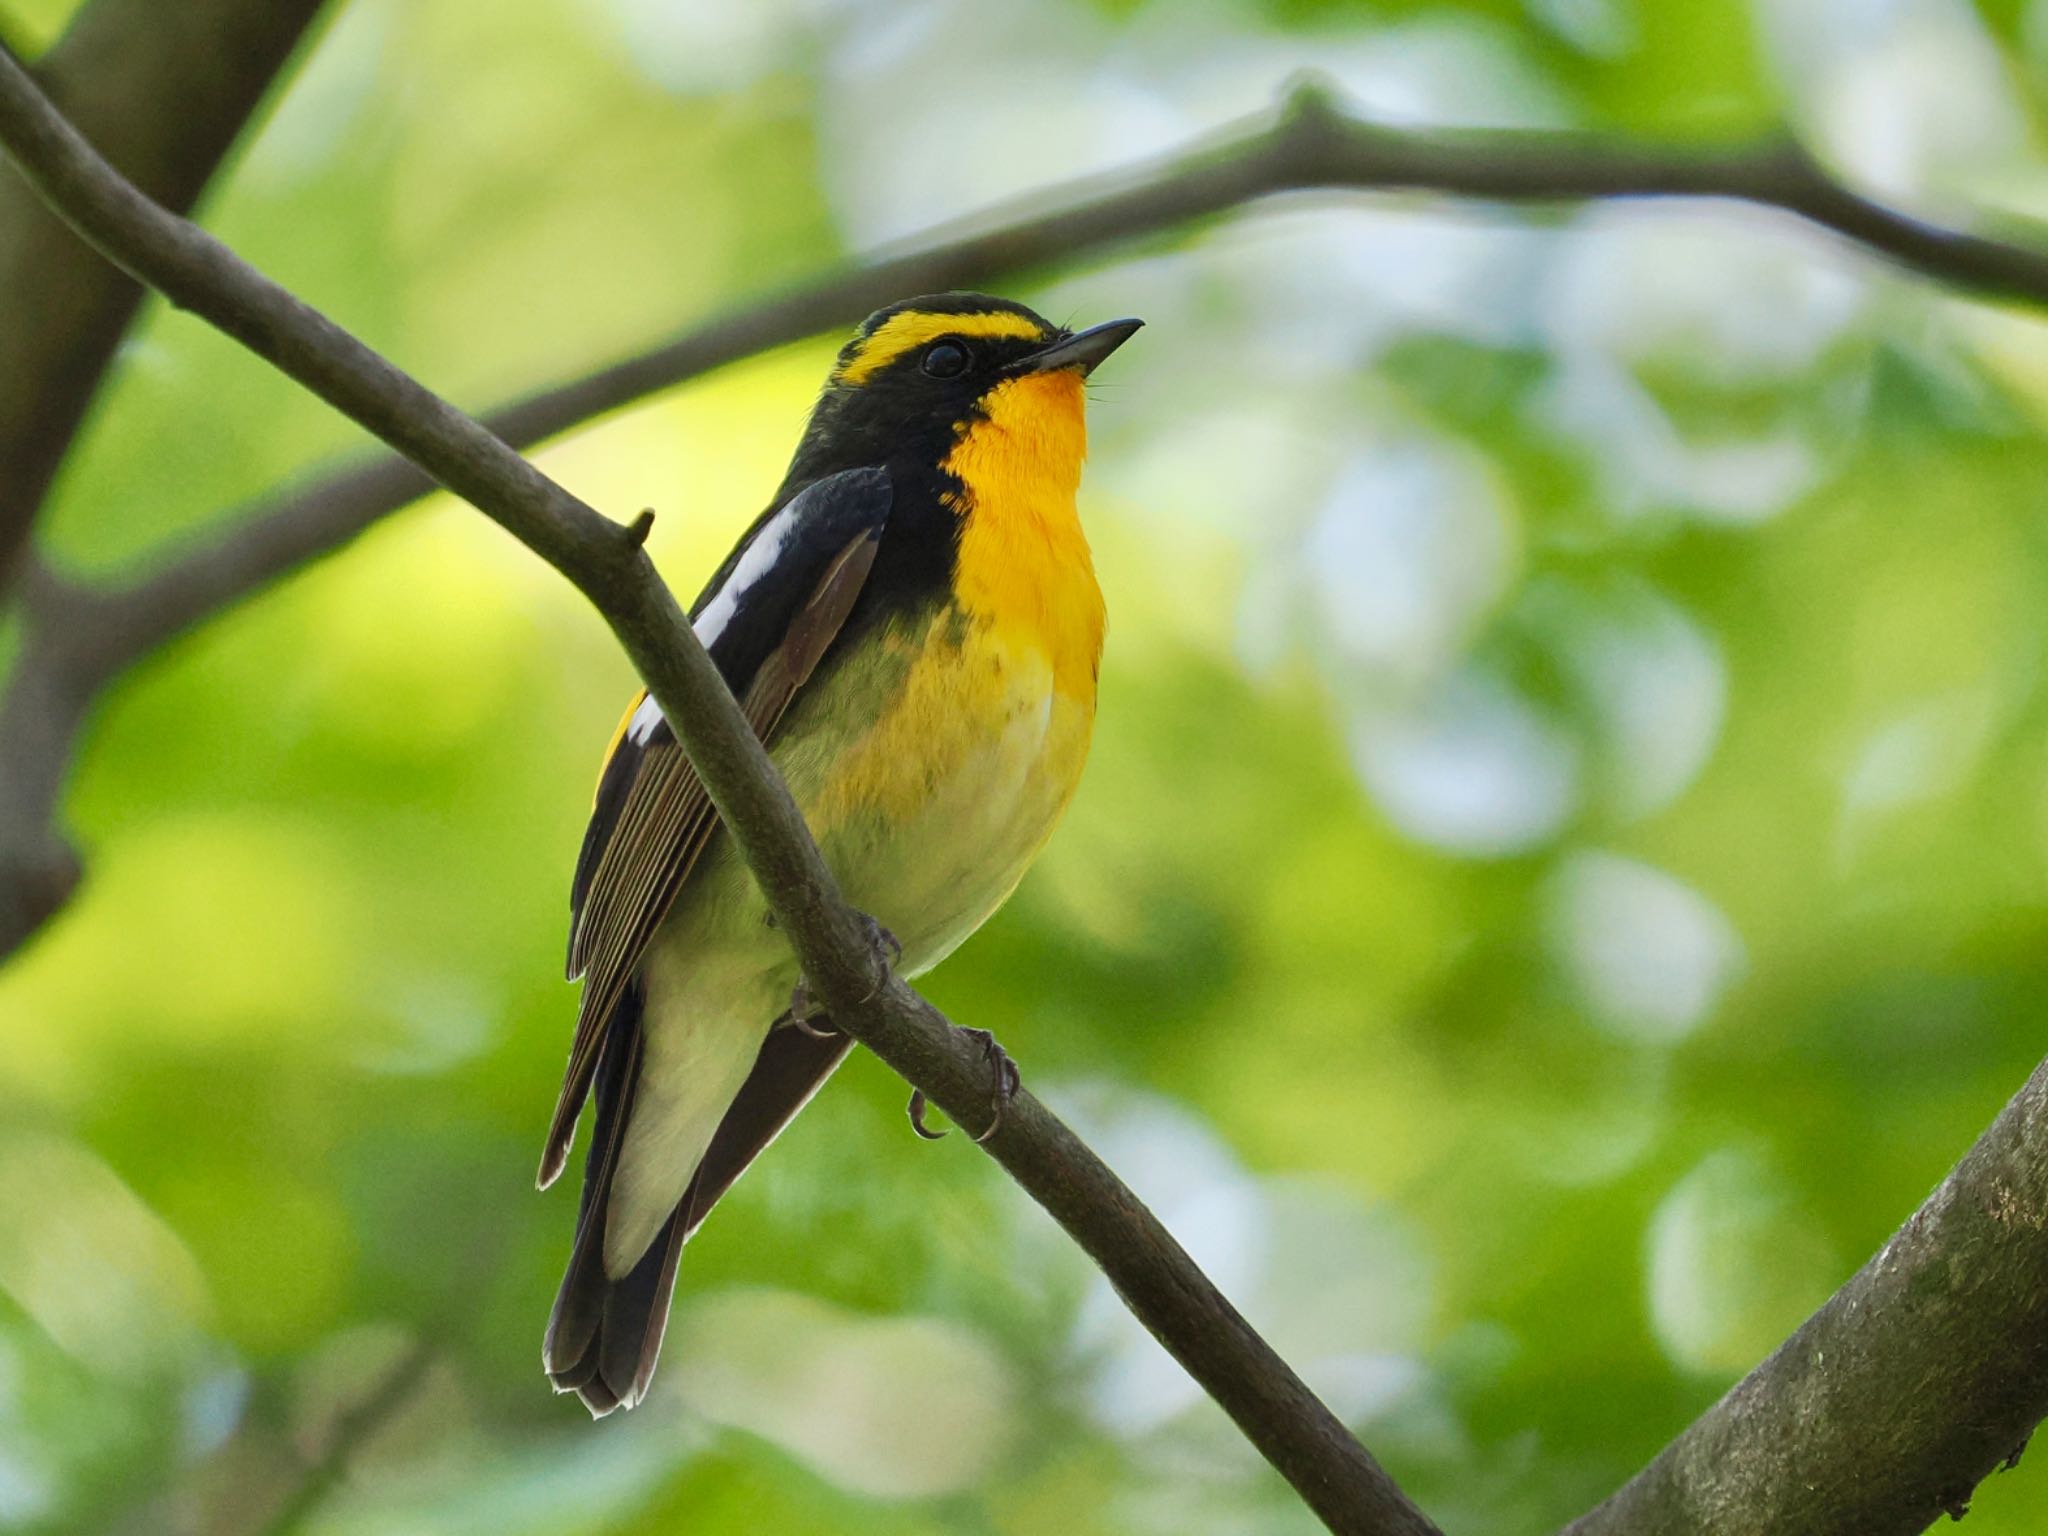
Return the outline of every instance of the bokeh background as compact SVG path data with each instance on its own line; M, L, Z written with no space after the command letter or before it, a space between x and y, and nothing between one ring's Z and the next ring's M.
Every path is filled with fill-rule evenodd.
M1016 899L928 988L957 1019L989 1027L1450 1531L1538 1533L1596 1501L1772 1347L1910 1212L2042 1055L2048 987L2048 330L2027 314L1960 300L1770 214L1682 203L1518 214L1413 197L1293 198L1012 290L1062 320L1141 314L1151 326L1098 380L1084 509L1113 613L1096 752L1070 819ZM855 1059L691 1244L654 1399L599 1426L547 1392L536 1354L574 1203L530 1186L574 1001L560 974L567 876L600 749L633 680L602 628L559 579L468 509L434 500L148 665L108 700L70 801L92 878L62 921L0 972L0 1527L28 1532L303 1529L316 1532L1294 1533L1310 1521L1039 1213L961 1138L926 1147L902 1123L903 1083ZM1122 164L1265 105L1304 67L1391 123L1592 127L1674 142L1724 141L1788 122L1855 183L1934 217L2020 220L2047 201L2048 3L1992 0L1478 0L1375 4L909 0L347 0L209 209L210 224L271 273L459 401L479 406L635 349L688 320L1043 182ZM83 572L122 564L358 442L350 427L203 327L156 308L144 324L46 522L55 551ZM829 337L723 370L545 449L546 468L615 514L654 505L663 567L692 592L775 483L835 344ZM1981 1490L1977 1536L2048 1530L2048 1456ZM0 0L9 31L31 45L62 26L65 0Z

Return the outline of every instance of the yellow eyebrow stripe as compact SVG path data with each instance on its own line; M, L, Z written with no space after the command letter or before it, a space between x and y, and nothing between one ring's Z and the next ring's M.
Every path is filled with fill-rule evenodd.
M1025 316L1007 312L957 314L909 311L895 315L858 344L837 374L837 382L858 385L894 361L942 336L1009 338L1036 341L1047 339L1049 333Z

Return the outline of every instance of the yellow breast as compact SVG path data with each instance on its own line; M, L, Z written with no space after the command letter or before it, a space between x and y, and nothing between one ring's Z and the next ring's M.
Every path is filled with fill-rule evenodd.
M937 963L1006 899L1046 840L1077 787L1091 736L1094 701L1060 689L1046 654L1036 643L1017 646L998 638L991 623L950 604L921 623L894 629L831 679L839 695L827 729L782 740L776 755L847 897L889 927L903 945L903 973L912 976Z

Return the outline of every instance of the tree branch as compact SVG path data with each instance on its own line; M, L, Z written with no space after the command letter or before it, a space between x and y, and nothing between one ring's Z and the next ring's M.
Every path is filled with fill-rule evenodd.
M79 857L58 831L57 811L74 746L104 675L88 675L64 625L39 620L112 616L106 605L58 601L55 586L41 569L24 570L31 527L145 290L95 256L11 169L0 165L0 293L14 298L0 307L0 545L0 605L13 588L30 621L0 712L0 953L11 951L65 904L83 872ZM173 209L195 202L323 4L320 0L88 0L36 68L41 81L138 185Z
M35 68L43 87L137 185L168 207L183 211L195 202L324 2L314 0L89 0ZM0 293L15 297L0 308L0 440L0 591L26 542L35 516L144 291L113 267L96 259L17 176L0 169Z
M1759 1528L1825 1532L1908 1532L1964 1504L1977 1481L2022 1445L2048 1402L2048 1068L2045 1063L1950 1178L1880 1254L1787 1343L1614 1497L1569 1528L1569 1536ZM980 1064L921 998L881 971L760 752L634 539L546 481L475 427L188 227L127 193L53 124L12 61L0 61L0 131L122 258L426 465L552 561L605 612L684 737L834 1016L969 1127L987 1123ZM493 421L524 443L723 362L826 327L909 289L956 286L1184 224L1270 192L1303 187L1404 187L1508 201L1671 195L1734 197L1787 210L1929 275L1990 295L2048 302L2048 259L2033 251L1925 225L1845 190L1786 144L1686 157L1619 150L1560 135L1395 135L1335 116L1318 96L1299 97L1281 123L1158 166L1139 184L1084 187L1070 207L870 265L748 309L630 361L508 408ZM1097 1259L1138 1313L1337 1530L1431 1529L1106 1168L1027 1094L989 1149ZM235 527L149 577L103 595L33 571L22 592L30 620L13 690L0 707L0 768L42 765L24 797L54 807L65 754L95 690L139 655L415 497L430 481L395 457L358 468Z
M57 814L73 750L103 678L84 664L74 637L91 632L88 614L97 604L90 592L66 584L37 559L29 558L17 579L15 593L22 619L21 640L7 691L0 698L0 869L0 955L26 939L67 903L84 873L79 856L57 830Z
M1937 1190L1876 1255L1783 1345L1612 1497L1567 1528L1563 1536L1680 1536L1737 1531L1797 1532L1802 1536L1910 1536L1946 1513L1960 1518L1977 1484L1996 1467L2013 1462L2048 1409L2048 1062L2044 1062Z
M501 440L520 449L737 360L841 326L907 294L972 287L1175 231L1278 193L1309 190L1418 191L1514 204L1659 197L1719 198L1781 209L1922 274L1983 295L2048 305L2048 253L1931 225L1872 202L1836 182L1789 138L1718 150L1644 150L1577 133L1508 130L1414 133L1383 128L1347 115L1320 85L1297 85L1277 119L1247 122L1170 157L1051 189L985 214L970 233L933 232L904 254L879 257L730 311L640 354L501 406L480 418ZM139 656L341 544L432 488L427 477L398 454L348 467L310 486L231 514L192 548L121 585L124 650Z
M789 793L633 531L606 519L534 469L494 436L243 262L197 227L153 205L89 148L12 58L0 53L0 140L53 207L109 258L246 345L405 454L564 573L603 614L666 713L832 1018L970 1128L989 1129L989 1080L982 1053L888 969L839 893ZM1042 1103L1024 1092L1007 1109L987 1148L1096 1260L1135 1312L1335 1532L1433 1534L1434 1528L1355 1439L1221 1295L1137 1199Z

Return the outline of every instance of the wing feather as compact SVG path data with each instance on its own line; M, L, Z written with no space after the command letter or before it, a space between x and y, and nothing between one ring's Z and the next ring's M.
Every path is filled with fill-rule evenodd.
M645 951L719 824L709 797L659 712L645 731L637 702L605 768L573 882L569 970L585 979L575 1032L541 1164L539 1182L544 1187L561 1174L611 1019L636 976ZM790 502L781 516L756 523L754 541L778 537L773 564L738 552L697 605L698 614L717 604L718 626L708 642L756 735L768 742L791 703L846 624L873 564L890 504L887 472L857 469L821 481Z

